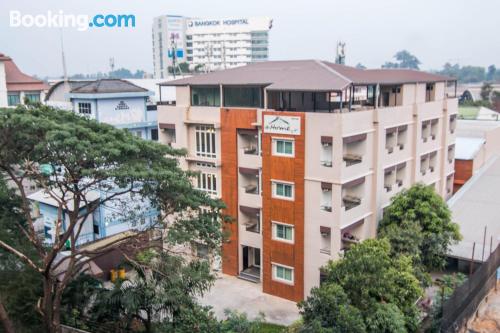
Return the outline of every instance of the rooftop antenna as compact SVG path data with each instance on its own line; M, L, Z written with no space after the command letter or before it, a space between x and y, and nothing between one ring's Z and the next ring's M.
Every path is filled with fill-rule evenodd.
M64 50L63 34L63 30L61 28L60 33L61 52L62 58L63 73L64 91L65 93L69 93L70 91L70 86L68 80L67 69Z
M338 41L337 43L336 50L336 54L335 63L338 64L345 65L345 49L346 43L341 41Z
M114 57L112 57L109 59L110 73L110 74L114 72L115 65L115 61Z

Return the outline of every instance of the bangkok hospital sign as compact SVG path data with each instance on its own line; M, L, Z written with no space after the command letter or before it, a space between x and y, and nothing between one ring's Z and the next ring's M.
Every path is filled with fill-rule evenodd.
M266 133L276 134L301 135L301 121L300 117L284 116L264 115L264 119L263 130Z

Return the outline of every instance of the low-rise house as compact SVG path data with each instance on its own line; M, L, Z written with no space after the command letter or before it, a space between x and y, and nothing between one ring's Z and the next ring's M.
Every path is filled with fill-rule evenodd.
M11 58L0 52L0 107L14 107L20 104L24 104L25 98L32 102L38 102L43 101L48 85L42 81L25 74L20 70Z

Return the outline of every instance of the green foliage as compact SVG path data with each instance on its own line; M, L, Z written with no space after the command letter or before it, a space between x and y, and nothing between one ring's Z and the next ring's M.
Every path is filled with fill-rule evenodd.
M307 300L300 303L299 306L305 324L301 332L315 332L319 327L326 328L335 332L365 332L366 330L361 311L352 305L347 294L346 294L341 286L335 283L329 283L319 288L313 288L310 295Z
M367 332L374 333L403 333L407 332L405 325L405 316L401 311L395 304L387 303L377 303L371 312L367 313L367 317L365 319L367 328Z
M148 254L149 260L147 266L140 263L131 263L134 278L130 280L118 281L113 289L108 291L104 290L99 293L99 297L93 310L95 321L104 321L111 317L113 321L122 321L130 328L134 319L142 322L146 332L153 332L153 321L161 321L163 325L170 325L173 329L180 325L185 328L187 324L181 322L193 314L193 311L202 311L195 302L195 297L200 296L210 288L214 278L206 261L196 261L186 262L180 257L170 255L166 253L159 253L153 258ZM161 312L163 318L158 317Z
M421 261L427 271L443 268L446 263L446 255L451 245L455 243L461 239L458 225L451 221L451 213L443 199L430 187L423 184L417 184L408 189L403 191L392 198L390 206L385 209L383 218L379 224L379 235L388 237L391 242L395 241L394 248L395 254L401 253L410 255L416 258L416 262ZM397 236L398 228L402 231L403 235ZM411 242L406 245L401 243L405 241ZM417 238L412 242L411 237ZM418 245L419 251L415 252ZM411 230L405 230L408 226Z
M3 303L11 319L19 332L27 332L40 331L42 326L41 317L36 308L36 303L42 294L42 285L38 273L18 260L15 256L7 252L0 248L0 299ZM14 191L8 188L1 174L0 175L0 240L8 244L25 252L30 257L36 260L36 256L30 245L26 240L19 232L17 224L25 227L26 223L20 211L20 198Z
M482 100L490 102L490 100L492 93L493 89L492 85L488 82L484 82L481 88L480 95Z
M383 66L382 64L382 68L394 68L413 69L418 70L421 63L416 56L413 55L409 52L405 50L401 50L394 55L394 58L398 61L396 62L386 62Z
M190 246L193 241L206 246L211 253L218 252L224 239L221 224L223 203L194 188L191 182L192 173L184 171L179 167L177 157L182 156L186 153L155 142L143 140L126 131L82 117L72 112L59 111L42 105L30 105L26 107L21 106L15 109L0 109L0 171L15 173L47 189L62 202L73 201L68 203L71 207L80 207L88 192L93 190L114 191L119 189L123 194L149 201L162 214L156 224L151 227L169 233L163 243L168 247L179 246ZM9 243L32 260L40 272L49 272L49 274L39 274L40 282L50 286L43 295L44 324L52 331L57 331L50 316L56 316L60 299L55 294L60 295L70 281L57 282L53 259L76 230L80 216L69 213L64 229L56 239L53 247L45 247L27 224L29 214L28 209L23 211L13 210L20 218L20 223L11 223L8 229L0 231ZM160 297L169 297L170 309L178 309L179 304L189 303L194 293L205 292L212 280L205 262L183 263L172 254L164 268L177 272L162 282L161 286L172 289L151 293L154 302ZM141 303L143 294L133 287L129 298L117 305L132 313L140 307L158 305ZM130 205L119 211L119 218L127 220L137 215L137 207ZM43 164L51 165L53 170L61 170L56 177L46 175L39 168ZM23 267L29 261L22 256L15 257L10 255L0 258L12 258L16 266ZM70 249L72 258L79 256L81 249L75 247ZM86 213L91 214L98 205L88 205ZM110 199L101 197L101 204L108 203ZM144 279L145 287L151 286L150 280ZM155 246L146 241L141 246ZM176 218L167 222L167 216ZM68 276L77 272L69 271ZM24 234L31 235L30 240Z
M343 259L329 263L325 270L327 276L326 280L322 286L313 290L305 302L300 304L301 312L304 319L304 325L308 332L313 332L318 325L328 332L364 332L359 319L368 333L375 329L381 332L394 332L415 331L419 322L418 312L415 303L423 293L418 280L414 274L411 259L404 255L396 257L391 254L391 247L386 239L380 240L367 240L352 247L345 255ZM341 323L340 316L347 318L356 329L351 331L348 327L340 327ZM373 317L374 308L379 312L380 317ZM391 304L384 307L380 304Z

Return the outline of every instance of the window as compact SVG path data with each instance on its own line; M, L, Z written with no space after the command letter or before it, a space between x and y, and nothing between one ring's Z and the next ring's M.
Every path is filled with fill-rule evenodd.
M158 129L151 129L151 140L156 141L158 141Z
M78 110L80 114L91 114L91 103L85 102L83 103L78 103Z
M15 94L8 93L8 105L11 106L15 106L19 104L20 104L20 97L19 93Z
M205 106L220 107L220 87L192 87L192 106Z
M262 89L259 87L224 87L224 106L233 107L262 107Z
M40 102L40 93L26 93L25 96L28 100L28 101L33 103Z
M293 268L288 267L276 264L273 264L273 276L274 280L276 280L288 283L293 284L294 279L293 274Z
M289 156L292 157L294 156L294 141L292 140L278 139L273 139L273 155Z
M209 251L208 246L204 244L196 243L196 254L199 259L208 259L209 257Z
M202 157L206 157L215 158L216 156L215 128L212 126L206 126L200 125L196 127L196 155Z
M274 182L272 188L273 186L273 197L290 200L293 200L294 196L294 192L293 185L291 184L276 182Z
M284 241L292 243L294 242L294 230L293 226L285 224L277 223L273 223L273 239Z
M197 188L202 191L204 191L210 194L217 194L217 184L216 175L211 173L203 173L203 172L197 175Z

